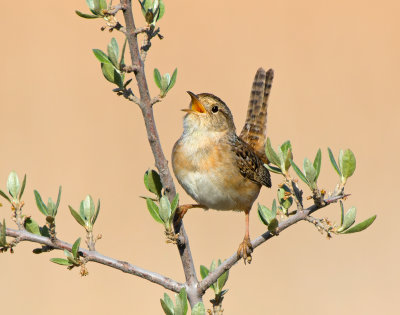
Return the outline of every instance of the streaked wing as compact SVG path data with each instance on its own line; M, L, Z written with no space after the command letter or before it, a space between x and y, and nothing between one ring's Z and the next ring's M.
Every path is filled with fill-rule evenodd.
M267 187L271 187L271 180L270 176L269 171L265 168L261 159L253 150L248 144L238 137L235 137L234 143L232 143L231 147L234 151L236 158L236 162L239 170L242 176L254 182Z
M259 157L266 163L269 161L266 159L264 148L266 140L266 127L267 119L268 99L270 92L274 74L273 70L269 69L266 73L263 68L259 68L254 79L251 91L249 104L245 124L240 134L240 138L252 147Z

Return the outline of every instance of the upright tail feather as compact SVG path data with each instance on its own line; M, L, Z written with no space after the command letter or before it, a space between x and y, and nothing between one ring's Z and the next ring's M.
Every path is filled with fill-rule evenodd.
M266 163L268 163L264 150L266 139L266 132L268 100L274 75L273 69L269 69L266 73L263 68L259 68L254 79L251 91L246 120L240 135L240 138L250 145L261 159Z

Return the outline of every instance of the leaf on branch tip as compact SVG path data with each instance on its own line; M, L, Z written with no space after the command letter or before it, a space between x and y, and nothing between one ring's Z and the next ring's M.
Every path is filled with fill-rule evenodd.
M77 10L75 10L75 13L79 16L83 18L90 19L100 18L100 16L98 15L94 15L83 13Z
M341 171L340 171L333 154L330 148L328 146L328 152L331 163L333 167L340 177L341 175L342 177Z
M376 219L376 215L375 215L371 217L358 224L343 232L343 234L348 234L362 231L369 227L375 220Z
M36 200L36 204L40 212L46 216L48 216L49 215L48 210L46 206L42 200L42 199L38 191L36 190L34 190L35 200Z
M24 223L24 225L25 229L29 232L37 235L41 235L40 229L38 223L36 222L31 218L27 218Z
M80 216L81 215L70 206L69 207L71 214L80 225L84 227L86 226L84 219Z
M95 56L101 63L106 64L111 64L111 62L109 58L102 50L98 49L94 49L92 50Z
M10 195L15 199L17 198L19 190L20 190L20 184L17 173L15 171L11 171L8 177L7 184L7 188L9 192Z
M265 148L265 152L268 159L271 163L279 167L280 167L280 161L279 157L275 151L273 149L270 140L268 136L267 141Z
M156 222L163 224L164 223L162 219L160 217L159 213L159 209L157 205L152 199L148 198L146 198L146 203L148 210L150 214Z
M78 251L80 246L81 238L79 237L74 243L72 247L72 254L75 260L78 258Z
M294 162L291 158L290 161L290 162L293 169L302 181L306 183L307 185L311 185L310 184L307 179L299 168Z
M51 258L50 261L57 264L62 265L69 266L73 266L73 264L69 261L67 259L59 258Z
M356 216L356 209L355 207L351 207L347 212L344 218L342 226L338 229L338 232L342 232L346 230L354 224Z

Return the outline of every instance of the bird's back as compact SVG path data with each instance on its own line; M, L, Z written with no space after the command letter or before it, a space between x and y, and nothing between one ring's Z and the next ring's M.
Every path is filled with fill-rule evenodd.
M264 163L268 163L264 149L266 141L266 127L267 119L268 99L274 74L273 70L269 69L266 73L263 68L259 68L254 79L251 91L246 120L240 135L240 138L248 144L262 160Z

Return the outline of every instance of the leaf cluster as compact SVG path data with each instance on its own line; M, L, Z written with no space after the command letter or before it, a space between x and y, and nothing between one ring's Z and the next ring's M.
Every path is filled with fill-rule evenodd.
M125 41L120 55L119 47L116 39L113 37L107 47L107 54L99 49L93 49L93 52L96 58L100 61L101 65L102 72L105 78L110 82L117 85L119 89L125 89L131 81L130 79L124 83L125 75L122 71L125 65L125 61L124 58L127 41L126 39Z
M169 73L167 73L162 76L157 68L155 68L153 74L155 83L160 90L160 97L162 98L166 96L166 95L172 88L175 84L177 76L177 68L176 68L173 73L171 77Z
M228 289L224 290L223 289L228 279L229 275L229 270L227 270L218 278L216 282L211 285L210 288L214 291L215 295L215 298L210 301L214 304L219 304L223 301L223 296L229 291L227 290ZM203 265L200 266L200 274L203 280L207 277L210 272L214 272L217 267L221 265L222 261L218 258L218 265L214 259L211 264L209 269Z
M21 185L17 174L15 171L11 171L8 177L7 182L7 188L9 195L9 196L1 190L0 191L0 196L1 196L7 200L10 204L15 203L19 203L23 195L25 189L26 183L26 175L24 175L24 178Z
M175 294L175 305L174 303L167 293L164 293L164 299L159 299L163 310L166 315L186 315L188 310L188 306L187 295L185 288L182 288L179 293L180 294ZM203 303L199 301L193 308L191 314L194 315L205 315L205 308Z
M279 223L276 217L277 213L277 209L276 200L274 199L272 204L272 208L270 209L265 206L258 204L258 214L260 219L262 223L268 226L268 230L272 233L275 233L277 227L278 227Z
M355 223L356 215L356 207L351 207L344 215L344 207L342 201L340 201L341 215L341 224L339 228L337 230L338 233L343 234L348 234L362 231L369 227L375 220L376 219L376 215L373 216L359 223L354 226L352 225Z
M80 17L88 19L103 18L106 16L107 10L108 8L106 0L86 0L87 5L89 6L89 10L90 10L92 14L89 14L83 13L75 9L75 13Z
M154 170L147 170L144 175L144 183L147 190L155 195L156 198L145 197L148 210L150 214L156 222L163 224L166 230L172 230L172 226L176 211L178 207L179 201L179 194L176 194L171 204L166 195L162 195L162 188L163 188L159 174Z
M154 26L158 20L159 20L163 17L165 10L165 6L163 0L145 0L141 1L139 0L140 6L141 4L141 9L143 16L144 16L147 23Z
M87 195L85 199L81 201L80 206L79 212L78 212L71 207L73 206L69 206L69 209L71 214L80 225L85 228L87 232L93 231L93 227L96 221L99 214L100 208L100 199L98 199L97 207L95 207L94 201L90 195Z
M80 266L81 264L78 251L80 246L81 238L78 238L73 244L71 252L67 251L69 250L64 250L64 253L67 258L68 259L60 258L51 258L50 261L57 264L67 266L71 268L73 267Z

